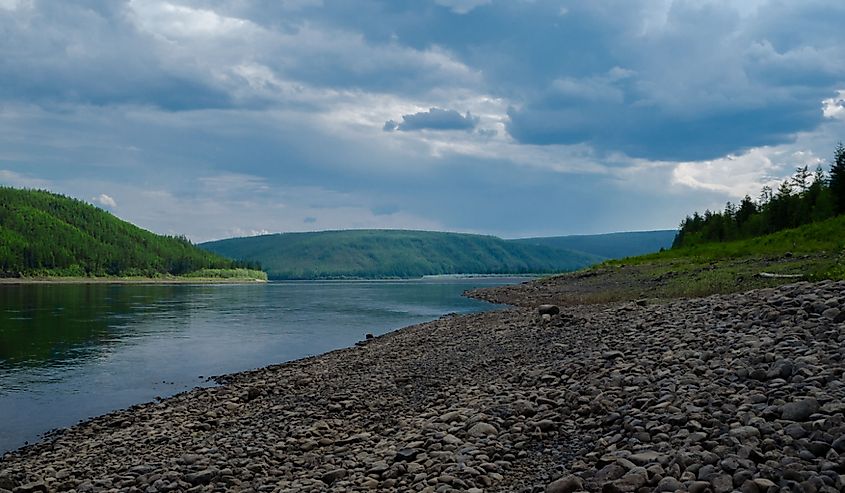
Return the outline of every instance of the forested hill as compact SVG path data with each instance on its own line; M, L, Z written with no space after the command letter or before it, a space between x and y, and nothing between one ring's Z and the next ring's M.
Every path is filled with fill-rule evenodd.
M289 233L223 240L201 244L203 248L228 257L260 262L270 278L282 279L357 278L410 278L428 275L453 274L494 274L549 273L576 270L603 260L598 256L562 249L509 242L492 236L437 232L390 230L350 230L307 233Z
M566 236L529 238L510 240L514 242L580 251L612 259L617 259L657 252L662 248L670 248L678 230L657 230L655 231L646 231L624 232L589 235L574 235Z
M39 276L138 276L153 277L163 274L181 275L204 269L230 269L236 267L236 262L198 248L184 238L160 236L137 227L85 202L48 192L0 187L0 277Z

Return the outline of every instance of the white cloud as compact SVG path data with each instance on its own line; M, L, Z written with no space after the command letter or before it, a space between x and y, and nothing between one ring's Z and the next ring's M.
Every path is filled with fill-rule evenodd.
M241 30L253 28L254 24L246 20L220 15L213 10L199 9L153 0L130 0L129 6L133 13L136 23L139 27L156 35L166 38L175 38L199 36L223 36L239 34Z
M110 196L106 194L100 194L99 196L92 198L93 202L106 207L113 208L117 208L117 204L115 200Z
M32 0L0 0L0 10L15 11L24 8L28 8L32 6Z
M271 233L268 229L245 229L238 227L236 227L229 230L227 236L234 237L249 237L267 235Z
M823 100L822 105L823 115L828 118L845 120L845 90L839 90L836 97Z
M678 163L673 170L672 179L674 184L690 188L722 193L729 198L737 199L749 195L755 198L764 186L776 188L779 182L791 175L796 167L806 165L811 169L825 161L809 150L794 149L790 146L756 148L739 155L730 155L719 159L700 162L690 162Z

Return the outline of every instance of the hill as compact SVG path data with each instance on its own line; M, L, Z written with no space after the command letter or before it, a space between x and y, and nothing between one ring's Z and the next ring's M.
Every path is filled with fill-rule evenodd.
M161 236L142 229L82 201L44 191L28 190L0 187L0 277L59 276L87 277L94 276L127 276L158 277L164 275L188 275L199 272L208 277L227 277L244 271L233 270L243 265L196 247L185 238Z
M306 233L288 233L222 240L200 244L202 248L231 258L259 262L273 279L355 278L409 278L427 275L458 274L502 274L563 272L579 269L602 260L599 256L555 248L510 242L491 236L436 232L393 230L350 230Z
M662 248L666 249L670 248L677 233L677 230L659 230L655 231L623 232L592 235L572 235L568 236L529 238L509 240L518 243L542 246L586 252L610 259L616 259L656 252Z

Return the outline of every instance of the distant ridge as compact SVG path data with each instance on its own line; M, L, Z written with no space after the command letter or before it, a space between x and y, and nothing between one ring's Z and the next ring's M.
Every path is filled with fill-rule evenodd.
M552 273L576 270L604 260L601 256L554 247L513 242L490 236L456 233L401 230L349 230L300 233L287 233L221 240L198 245L214 253L238 260L259 262L271 279L392 278L413 278L429 275L456 274L503 274Z
M651 231L621 232L591 235L574 235L554 237L543 237L508 240L517 243L567 249L585 252L603 257L607 259L617 259L657 252L662 248L667 249L671 247L678 230L655 230Z

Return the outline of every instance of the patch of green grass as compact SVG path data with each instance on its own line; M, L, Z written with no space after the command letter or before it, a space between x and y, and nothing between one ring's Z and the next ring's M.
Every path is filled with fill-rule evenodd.
M721 243L709 243L668 250L662 252L619 260L614 260L604 263L611 265L623 263L646 263L676 258L683 258L693 262L705 262L755 256L780 256L790 253L795 255L804 254L825 254L834 255L841 254L845 248L845 215L835 218L764 236L731 242Z
M267 274L261 271L241 268L235 269L203 269L186 274L182 277L191 278L218 279L241 279L267 281Z
M547 282L554 284L558 301L565 303L594 303L629 300L640 298L665 298L696 297L745 291L799 281L840 280L845 279L845 216L761 237L727 243L714 243L691 246L637 257L608 261L583 271L563 275ZM774 274L800 275L800 278L770 278L760 276L764 272Z

